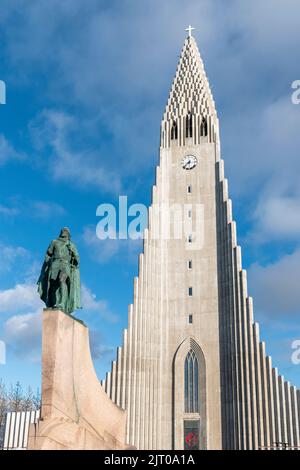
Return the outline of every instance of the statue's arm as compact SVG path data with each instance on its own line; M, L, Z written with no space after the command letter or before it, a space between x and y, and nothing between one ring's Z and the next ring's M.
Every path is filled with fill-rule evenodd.
M48 263L51 259L53 255L54 251L54 242L52 241L47 250L45 257L45 263Z

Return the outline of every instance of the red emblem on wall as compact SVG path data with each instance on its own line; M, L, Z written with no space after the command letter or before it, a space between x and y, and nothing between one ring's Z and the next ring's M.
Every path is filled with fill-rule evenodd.
M185 441L187 445L189 448L193 448L197 447L198 441L198 437L192 432L190 432L186 435L185 440Z

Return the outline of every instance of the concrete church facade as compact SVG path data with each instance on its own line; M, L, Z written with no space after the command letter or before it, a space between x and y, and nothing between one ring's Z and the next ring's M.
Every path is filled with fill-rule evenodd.
M265 343L260 340L258 323L254 323L252 300L248 295L246 271L242 268L241 248L237 245L236 226L232 216L232 205L228 195L228 185L224 175L224 164L220 154L219 124L214 102L196 42L190 30L183 47L161 126L160 163L156 170L156 177L149 214L149 226L145 236L143 253L139 257L139 275L134 281L134 302L129 306L128 327L124 332L123 345L117 349L117 358L102 384L112 401L127 412L127 443L141 449L255 449L273 446L275 442L299 447L300 405L300 392L282 377L272 365L272 359L266 355ZM182 207L186 219L201 219L201 226L179 238L155 236L166 223L165 215L154 208L165 206Z

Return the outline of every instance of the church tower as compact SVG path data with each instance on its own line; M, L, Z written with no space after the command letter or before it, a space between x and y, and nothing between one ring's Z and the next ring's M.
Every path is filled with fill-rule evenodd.
M123 345L117 350L117 358L102 384L110 398L127 412L127 441L139 449L159 450L178 449L255 449L272 446L276 442L299 446L299 429L300 393L272 368L272 359L266 356L265 344L260 341L258 325L253 320L252 298L248 296L246 272L242 268L241 249L237 244L235 224L220 152L219 124L215 105L196 42L189 28L161 124L160 161L157 169L143 251L139 259L139 275L134 281L134 302L129 306L128 327L124 332Z

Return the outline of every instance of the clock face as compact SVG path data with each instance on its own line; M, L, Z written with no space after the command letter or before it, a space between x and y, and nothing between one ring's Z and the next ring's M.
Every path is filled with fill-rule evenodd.
M186 170L192 170L197 164L197 159L195 156L191 155L188 155L184 157L181 162L182 168Z

